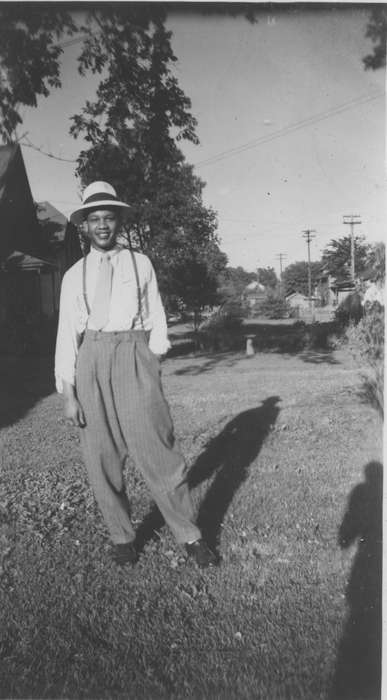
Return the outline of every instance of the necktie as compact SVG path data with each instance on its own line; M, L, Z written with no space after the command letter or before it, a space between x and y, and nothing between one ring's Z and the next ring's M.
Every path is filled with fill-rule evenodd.
M109 314L111 295L113 268L109 255L104 255L102 258L97 279L96 288L90 315L90 322L93 328L97 330L102 330L109 320Z

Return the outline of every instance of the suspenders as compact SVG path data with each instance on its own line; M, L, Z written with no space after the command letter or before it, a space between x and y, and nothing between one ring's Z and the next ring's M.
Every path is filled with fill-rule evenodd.
M138 268L136 261L134 252L130 250L132 262L135 274L137 291L137 313L133 320L132 327L133 327L135 323L137 318L140 318L142 330L144 327L142 311L141 290L139 277ZM85 255L83 259L82 285L83 293L83 297L87 312L88 316L90 316L91 310L88 300L87 296L86 287L86 274L87 256Z
M87 255L84 255L83 260L83 270L82 281L83 297L87 312L89 318L91 311L88 301L86 289L86 265Z
M141 290L139 276L138 269L134 253L132 249L130 249L131 257L136 279L137 293L137 300L138 306L137 315L135 318L132 325L133 325L136 318L139 317L141 321L141 326L144 330L144 326L142 312L142 307Z

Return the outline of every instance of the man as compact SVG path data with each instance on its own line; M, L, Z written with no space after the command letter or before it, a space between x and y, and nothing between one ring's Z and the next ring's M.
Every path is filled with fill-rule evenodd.
M118 564L135 563L137 554L134 543L135 536L129 515L129 507L123 479L123 468L128 453L134 458L163 516L178 542L185 545L188 553L201 568L216 564L215 556L201 538L201 533L193 522L193 508L186 480L186 464L174 441L173 426L168 405L163 394L160 376L160 358L169 348L165 315L152 265L148 257L117 246L117 239L122 219L130 207L119 200L113 187L106 182L94 182L85 189L82 205L69 217L74 224L81 225L90 242L90 253L66 271L62 284L55 364L57 390L63 394L65 416L80 428L81 444L89 479L113 542L113 557Z

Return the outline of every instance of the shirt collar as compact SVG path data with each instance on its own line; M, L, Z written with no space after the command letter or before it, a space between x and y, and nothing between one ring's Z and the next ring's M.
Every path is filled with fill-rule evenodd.
M116 247L106 252L100 251L92 247L90 247L89 255L95 260L99 260L106 255L109 255L111 259L112 258L116 256L120 251L121 247L117 246Z

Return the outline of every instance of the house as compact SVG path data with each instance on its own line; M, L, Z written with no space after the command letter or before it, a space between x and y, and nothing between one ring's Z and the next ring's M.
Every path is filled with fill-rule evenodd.
M17 143L0 147L0 263L3 263L14 250L19 250L32 255L37 254L41 249L40 229L36 214L36 208L33 200L20 147Z
M265 298L266 296L266 288L262 284L257 281L251 281L245 288L242 294L242 303L244 303L251 312L254 311Z
M319 299L321 306L327 306L336 307L350 294L356 290L356 286L355 282L349 279L339 279L335 278L327 272L329 271L323 270L318 279L315 291L315 294Z
M44 243L45 255L45 263L53 266L50 283L44 271L41 275L42 314L48 318L56 315L59 309L59 299L61 282L64 273L74 262L82 257L82 253L76 227L68 221L66 217L51 204L47 201L37 204L37 215Z
M60 283L65 270L81 256L79 241L74 228L60 212L47 202L36 205L33 199L20 147L15 144L0 147L0 324L18 318L22 324L24 318L29 321L55 318L58 312Z
M336 280L331 286L332 291L334 295L334 299L333 306L339 306L348 296L356 291L356 283L351 280L346 280L338 281Z
M310 304L308 296L305 295L299 292L292 292L286 296L286 301L291 308L301 310L309 310L310 307L314 305L315 296L311 298L312 303Z
M336 296L334 291L333 286L335 282L335 278L331 276L327 270L323 270L320 274L317 279L317 283L314 291L314 295L319 298L319 302L322 307L329 306L334 306L336 303Z

